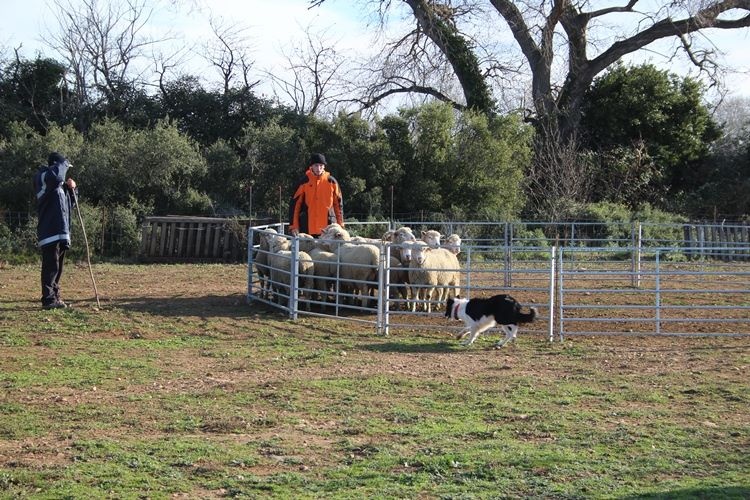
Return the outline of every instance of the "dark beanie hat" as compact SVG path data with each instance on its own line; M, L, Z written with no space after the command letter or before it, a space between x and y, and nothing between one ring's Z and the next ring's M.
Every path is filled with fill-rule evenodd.
M315 164L319 164L318 163L326 165L327 163L324 155L320 153L312 153L308 162L308 166Z
M52 152L48 157L48 165L51 166L57 163L62 163L66 161L66 158L61 154L57 152Z

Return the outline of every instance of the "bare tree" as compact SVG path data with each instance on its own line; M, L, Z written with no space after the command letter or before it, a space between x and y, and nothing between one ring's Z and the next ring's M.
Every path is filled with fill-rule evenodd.
M535 154L527 175L529 199L529 206L538 218L554 222L565 220L575 215L579 203L588 199L592 186L592 164L581 152L576 135L564 137L556 130L548 130L536 137Z
M714 114L714 118L722 125L724 136L731 139L739 139L744 140L750 127L750 98L746 97L731 97L722 100L716 108Z
M382 73L372 72L380 78L380 93L365 96L362 105L372 105L391 93L416 92L454 101L456 107L467 107L490 113L497 109L494 92L498 77L512 79L519 69L516 56L520 53L530 80L530 107L528 115L531 120L557 120L556 129L564 135L573 133L579 122L582 102L586 90L598 74L625 56L640 51L656 41L672 39L692 63L716 79L717 54L711 50L708 29L729 30L750 27L750 0L675 0L660 7L637 0L622 0L621 4L598 9L591 8L592 3L586 0L552 0L548 2L525 0L378 0L380 19L387 19L384 12L405 7L417 23L414 29L389 45L387 51L396 46L407 49L423 73L418 80L414 78L414 66L402 59L400 65L382 68ZM508 33L513 36L514 48L498 42L490 31L481 31L489 25L496 35ZM460 89L460 95L453 92L443 75L447 68ZM310 0L311 7L322 4L326 0ZM393 75L398 71L401 81Z
M346 92L342 71L344 63L331 42L327 41L322 34L313 34L308 27L304 30L305 40L293 46L290 53L283 54L288 64L289 77L284 77L274 72L267 72L272 81L276 93L282 94L292 102L295 111L311 116L326 112L334 112L337 103L341 101Z
M181 73L179 69L183 66L188 57L192 49L189 47L184 47L178 50L168 53L163 53L157 50L152 56L154 72L157 78L156 85L163 97L167 97L168 93L166 89L166 85L168 81L179 77Z
M523 106L526 118L536 128L535 157L530 174L529 196L531 206L546 217L556 219L570 212L575 203L586 202L588 174L579 152L576 131L580 123L585 96L595 77L624 57L646 49L655 42L672 42L674 59L678 52L716 83L721 76L718 54L710 38L711 30L732 30L750 27L750 0L678 0L657 3L638 0L615 0L606 7L594 8L595 2L583 0L377 0L366 4L375 3L382 23L388 22L388 12L404 13L415 20L412 30L386 44L382 64L369 72L370 81L360 103L364 107L377 105L385 98L401 93L420 94L450 102L459 109L469 108L491 115L503 107L497 103L498 89L524 72L528 86L528 106ZM311 7L319 6L327 0L310 0ZM503 34L512 36L512 42L503 44Z
M210 23L214 39L206 44L204 48L204 57L209 63L218 70L221 76L221 83L224 94L228 94L236 79L240 77L242 90L249 90L258 85L259 81L250 81L250 71L254 63L249 56L250 48L248 41L247 29L237 23L227 24L222 20L211 18Z
M95 106L106 103L113 112L118 113L126 109L132 89L143 83L143 74L146 69L145 58L147 48L161 41L152 39L142 34L152 11L146 8L147 0L132 0L104 2L97 0L81 0L75 3L71 0L53 0L57 10L56 16L59 32L51 34L46 43L61 55L67 63L70 72L68 82L78 100L77 106ZM144 65L139 68L136 61L144 57Z

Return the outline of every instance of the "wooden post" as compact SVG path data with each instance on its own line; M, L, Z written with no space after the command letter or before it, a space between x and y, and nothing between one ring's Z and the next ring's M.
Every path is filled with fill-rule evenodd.
M177 235L176 234L176 228L177 224L173 222L169 224L169 235L167 247L167 257L173 257L174 255L175 244Z
M176 257L180 257L184 256L184 248L186 233L186 226L182 221L178 225L179 229L178 230L179 233L178 238L178 244L177 248Z

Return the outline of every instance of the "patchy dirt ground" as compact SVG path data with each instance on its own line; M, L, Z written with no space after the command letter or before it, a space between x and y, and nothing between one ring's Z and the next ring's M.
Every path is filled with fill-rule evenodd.
M389 337L377 336L371 323L305 316L292 323L284 313L245 302L247 271L243 265L95 265L94 272L101 305L97 307L87 266L71 262L63 280L64 298L74 307L69 311L40 311L37 266L6 266L0 269L0 335L0 371L9 374L40 370L43 382L25 384L6 376L1 402L7 417L20 407L33 416L26 429L6 425L0 447L0 468L36 470L72 466L81 458L80 440L119 439L131 435L157 442L184 433L230 449L248 442L257 443L260 459L241 468L259 477L293 471L307 474L365 457L371 444L395 439L366 428L364 422L385 416L392 422L417 416L395 412L394 407L425 397L436 387L474 387L492 394L491 400L501 400L517 390L541 392L539 413L507 408L503 417L525 441L554 442L554 430L539 431L549 391L564 399L554 388L567 384L590 384L595 398L578 403L569 415L585 410L601 415L600 427L636 426L643 414L668 404L677 424L750 429L746 408L750 355L750 337L699 337L581 336L550 344L541 329L500 350L492 349L495 340L481 339L469 349L459 347L449 333L455 324L439 315L434 317L404 316ZM96 374L81 380L68 371L79 355L98 356L109 359L109 367L85 366ZM620 402L615 415L606 399L609 392L654 393L653 400ZM185 344L145 356L142 342ZM197 470L222 472L221 461L208 459L190 465ZM361 392L344 385L340 394L328 393L327 384L363 384ZM731 437L739 446L750 447L747 435ZM250 398L242 403L222 400L227 394ZM159 377L144 375L153 363ZM195 337L207 342L196 347L190 342ZM183 411L187 414L184 422L174 415ZM699 333L705 324L695 323L694 331ZM696 400L708 407L696 411ZM223 496L212 490L203 497ZM343 439L349 443L345 453L341 448ZM709 407L718 404L719 415ZM490 415L486 425L495 425Z
M274 313L275 309L259 304L248 306L245 297L247 285L247 267L243 265L168 265L122 266L102 264L94 266L94 278L97 286L102 312L108 308L125 306L133 310L140 310L173 316L192 315L212 316L217 313L243 317L247 313ZM677 332L689 334L734 333L750 337L750 295L747 284L742 275L733 276L719 275L702 278L693 276L679 283L679 288L722 289L722 294L695 293L690 296L670 297L666 287L660 301L677 307L661 311L663 333ZM594 291L569 295L569 305L585 305L587 317L654 318L653 297L635 291L624 293L598 293ZM0 294L19 306L32 310L38 306L38 270L33 266L6 266L0 272ZM63 292L67 301L83 310L96 308L93 286L86 263L68 263L63 281ZM456 332L460 326L443 318L441 310L429 316L402 314L394 310L390 321L395 331L408 330ZM642 322L614 321L599 324L591 322L567 323L565 332L609 331L627 336L634 333L653 332L655 328L653 318ZM527 325L522 331L545 339L549 330L546 315L547 292L542 288L535 291L520 291L513 294L523 304L536 306L543 317L532 325ZM369 323L375 323L375 316L344 309L339 312L342 316ZM596 276L570 286L595 287ZM646 311L631 312L634 305L642 305L646 299ZM334 314L331 309L322 309L314 305L312 312ZM287 317L287 312L279 311L279 318ZM576 310L570 310L570 317L576 317ZM557 336L558 328L556 323L552 328ZM538 288L539 283L526 284ZM652 285L645 284L646 293ZM738 293L727 293L734 288Z

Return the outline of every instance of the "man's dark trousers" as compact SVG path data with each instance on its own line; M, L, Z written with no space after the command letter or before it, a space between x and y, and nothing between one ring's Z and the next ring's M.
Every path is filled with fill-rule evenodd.
M65 254L68 247L66 241L57 241L41 248L42 256L41 282L42 286L42 306L48 306L61 301L59 284L63 271L63 266Z

